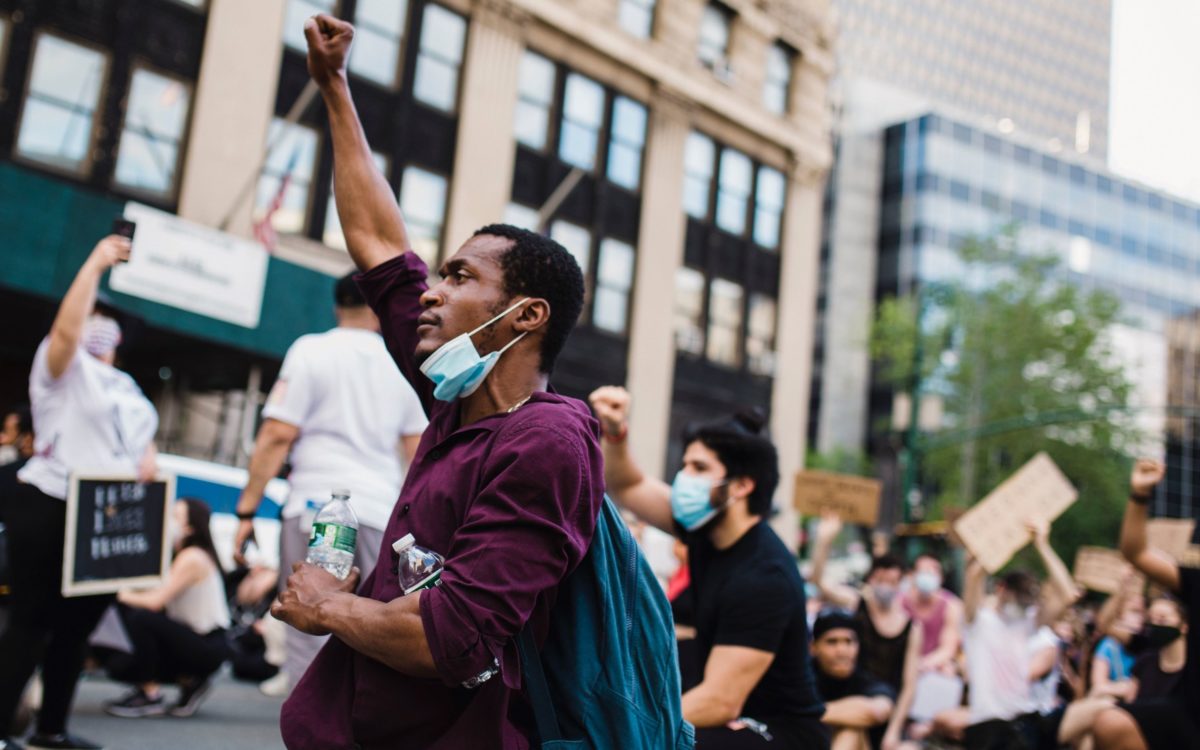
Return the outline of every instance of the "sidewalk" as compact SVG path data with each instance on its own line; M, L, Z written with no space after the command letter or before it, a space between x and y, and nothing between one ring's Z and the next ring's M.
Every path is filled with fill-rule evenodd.
M120 697L128 687L102 678L86 677L80 683L70 724L72 732L105 745L108 750L162 750L168 748L185 750L282 750L278 721L282 699L264 696L255 685L235 681L222 675L195 716L185 719L166 717L123 719L109 716L102 711L104 702ZM176 688L166 687L168 700L174 700Z

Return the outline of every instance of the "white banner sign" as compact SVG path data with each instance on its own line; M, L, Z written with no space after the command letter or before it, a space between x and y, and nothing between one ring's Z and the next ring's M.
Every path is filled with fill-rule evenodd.
M130 261L114 268L110 277L110 287L116 291L250 328L256 328L259 324L269 256L260 245L141 204L129 202L124 211L125 218L137 224Z

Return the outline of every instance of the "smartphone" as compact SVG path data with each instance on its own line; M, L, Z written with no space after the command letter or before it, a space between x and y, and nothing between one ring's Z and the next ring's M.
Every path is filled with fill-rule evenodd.
M120 236L124 237L132 241L136 230L136 223L120 217L117 217L113 220L111 233Z

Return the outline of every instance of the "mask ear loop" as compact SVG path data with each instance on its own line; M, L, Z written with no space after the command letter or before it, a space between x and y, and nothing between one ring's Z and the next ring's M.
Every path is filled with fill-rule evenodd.
M531 298L522 298L505 310L468 333L468 337L472 337L477 333L503 318L523 303L527 302Z

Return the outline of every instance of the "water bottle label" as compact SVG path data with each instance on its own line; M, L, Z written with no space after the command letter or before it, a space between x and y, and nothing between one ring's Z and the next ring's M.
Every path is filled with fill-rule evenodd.
M342 525L327 523L314 523L312 529L308 548L321 547L330 547L353 554L356 547L357 530Z
M430 589L440 585L441 568L433 572L428 576L417 583L404 589L404 594L408 595L416 591L424 589Z

